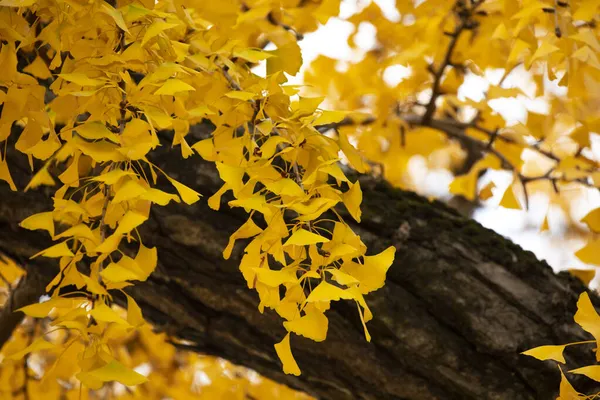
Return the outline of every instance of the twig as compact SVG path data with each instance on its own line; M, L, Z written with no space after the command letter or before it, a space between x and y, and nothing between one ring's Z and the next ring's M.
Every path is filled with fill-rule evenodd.
M443 61L436 70L430 65L430 72L432 72L434 78L432 86L432 93L423 116L423 123L425 124L431 120L436 110L436 103L437 99L441 94L441 81L444 73L447 67L453 65L452 57L461 34L466 30L471 29L473 22L471 19L478 6L484 1L480 0L472 2L472 6L468 9L462 1L457 1L454 7L455 12L460 21L459 24L453 32L447 34L451 39L446 50Z

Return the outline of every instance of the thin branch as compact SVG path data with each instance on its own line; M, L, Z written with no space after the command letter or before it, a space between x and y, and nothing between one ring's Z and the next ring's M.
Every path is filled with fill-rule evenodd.
M423 116L423 123L425 124L431 120L436 110L436 102L441 93L441 81L447 67L453 65L452 57L459 39L463 32L473 27L474 23L472 17L477 8L484 2L482 0L472 2L472 7L468 7L461 1L457 1L454 7L454 11L460 22L453 32L447 34L451 39L446 50L442 63L438 66L437 70L430 66L430 71L433 75L432 93Z

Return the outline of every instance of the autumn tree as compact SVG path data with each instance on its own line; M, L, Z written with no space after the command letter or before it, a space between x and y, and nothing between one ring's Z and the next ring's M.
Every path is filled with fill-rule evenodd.
M482 399L591 398L599 391L600 371L594 353L600 330L597 295L585 288L594 275L594 269L555 274L545 262L471 219L474 210L484 206L516 209L526 216L533 195L543 195L566 216L566 226L586 243L575 255L587 265L600 265L600 207L577 220L578 200L600 189L598 152L600 73L597 0L398 0L390 13L369 2L345 20L355 28L347 41L361 56L346 62L322 56L306 66L302 86L288 82L304 65L299 42L340 13L340 0L116 0L0 0L0 305L0 398L165 398ZM453 176L442 202L419 196L424 189L409 167L414 159ZM364 23L375 28L375 47L359 52L356 37ZM524 116L512 122L497 109L504 100ZM486 83L481 97L463 94L473 81ZM399 68L405 72L401 79L389 79ZM518 99L535 100L544 111ZM538 229L549 230L547 215Z

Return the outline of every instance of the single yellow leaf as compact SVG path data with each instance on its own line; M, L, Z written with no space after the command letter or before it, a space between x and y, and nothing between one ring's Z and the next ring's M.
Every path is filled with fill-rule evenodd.
M139 327L145 324L145 321L143 317L141 309L132 297L126 294L125 295L127 298L127 320L129 324L135 327Z
M56 74L60 77L65 80L76 84L82 86L92 86L96 87L105 83L103 80L90 78L86 75L82 73L65 73L63 74Z
M589 365L591 366L587 366L572 370L568 371L569 372L575 374L580 374L588 377L589 378L594 380L600 382L600 365Z
M164 31L178 26L178 24L173 23L169 23L163 20L156 20L148 27L145 33L141 43L142 47L150 40L158 35Z
M317 287L313 289L309 295L306 300L307 303L322 302L337 301L341 299L354 299L355 295L350 291L333 285L323 280Z
M23 228L30 230L39 230L37 229L45 230L52 236L54 236L55 229L52 212L44 212L42 213L34 214L22 221L19 225Z
M560 367L559 368L561 375L561 380L559 390L559 397L555 400L581 400L588 396L582 396L575 390L566 377Z
M192 86L178 79L169 79L153 94L158 95L174 95L177 93L189 91L195 91L196 89Z
M300 48L296 41L292 41L287 44L282 46L281 45L278 49L268 52L275 57L267 59L267 74L271 75L281 71L285 72L293 76L297 74L302 64L302 56Z
M73 307L73 300L61 297L54 297L44 302L28 305L17 310L20 311L29 316L36 318L46 318L53 308L69 307Z
M189 205L193 204L198 201L201 195L192 189L185 185L169 177L168 179L178 192L181 198L185 203Z
M487 200L493 196L493 190L495 186L494 182L490 181L480 192L479 194L479 198L484 201Z
M297 245L301 246L319 243L326 243L330 241L330 240L322 236L312 232L308 231L302 228L295 231L285 243L284 246L293 245Z
M55 345L46 341L43 337L39 337L34 340L31 344L24 349L20 351L7 355L5 359L14 360L20 360L26 355L33 352L37 352L42 350L51 349L56 347Z
M600 239L590 239L586 245L575 253L575 256L583 262L587 264L597 265L600 266Z
M235 57L242 58L253 63L257 63L268 58L272 57L274 55L262 50L246 48L247 49L233 50L233 56Z
M540 228L540 232L543 232L549 230L548 214L546 212L544 219Z
M257 94L250 92L243 91L239 91L235 90L237 91L232 91L225 94L226 97L239 100L246 101L253 99Z
M328 319L323 313L313 307L314 308L307 308L306 315L291 321L285 321L283 324L286 330L318 342L324 341L326 339L328 328Z
M90 314L96 321L107 322L111 322L123 325L128 325L127 321L120 317L118 313L104 303L100 302L101 303L96 303Z
M125 22L123 16L120 11L114 8L110 5L106 3L102 3L102 10L100 11L104 12L112 18L117 26L122 30L125 32L129 33L129 31Z
M108 129L105 124L99 121L94 121L90 122L87 122L73 129L79 134L79 135L89 140L94 140L107 139L115 143L119 143L119 137Z
M110 382L115 381L127 386L134 386L142 383L147 382L147 378L113 359L105 365L97 369L85 372L81 372L76 375L77 378L85 384L90 381L93 383L97 381L104 382Z
M262 229L255 224L251 217L238 229L230 236L229 241L226 247L223 251L223 256L225 259L229 259L235 243L236 239L243 239L252 237L262 232Z
M587 292L583 292L580 296L577 305L577 311L574 317L575 322L581 326L583 330L587 331L589 333L595 338L597 342L600 342L600 317L596 311L591 301Z
M16 191L17 190L16 185L15 185L9 170L8 165L6 160L0 157L0 180L7 182L9 186L12 191ZM31 184L31 182L28 186L28 188ZM51 184L54 184L54 180L53 183Z
M568 270L570 274L576 277L580 280L587 286L589 286L589 284L594 278L596 274L596 269L570 269Z
M135 262L144 273L142 281L146 280L149 275L154 271L157 265L158 260L157 251L157 247L149 248L146 247L141 243L138 252L135 258Z
M113 199L112 198L112 203L117 204L122 202L131 200L139 197L147 192L147 188L143 186L139 183L137 179L131 179L126 182L117 190Z
M131 280L137 280L142 281L146 279L145 273L140 268L132 259L123 257L118 263L112 262L99 273L105 281L116 282L123 282Z
M350 189L343 194L343 201L345 205L349 212L352 216L357 222L361 222L361 215L362 213L360 207L363 198L362 191L358 180L355 184L349 183Z
M597 233L600 232L600 208L596 208L588 213L581 221L587 224L588 228L592 231Z
M511 209L522 210L522 209L515 195L512 185L510 185L506 190L501 200L499 205L506 208Z
M147 216L145 216L134 211L128 211L121 219L119 223L118 227L115 232L115 234L127 234L147 220Z
M288 333L283 339L282 341L274 345L277 354L283 365L283 369L284 373L299 376L301 372L295 360L291 351L290 342L290 334Z
M566 362L564 358L563 352L566 346L567 345L544 345L525 351L520 354L528 355L543 361L546 360L552 360L560 362L564 364Z
M68 229L57 235L53 239L55 240L63 238L68 238L72 237L76 238L80 240L82 239L86 239L97 245L98 239L94 234L90 228L90 227L82 223L74 226Z
M167 205L171 201L178 203L180 202L180 198L177 195L164 192L158 189L150 188L140 195L139 198L142 200L146 200L159 205L163 206Z
M39 252L30 258L35 258L39 256L42 256L50 258L73 257L74 255L67 245L66 241L62 242L54 245L46 249Z
M359 173L364 173L367 171L367 167L364 161L362 156L356 149L353 145L349 143L346 133L341 129L339 132L339 144L342 151L343 151L352 167Z
M135 174L130 171L126 171L119 169L113 169L113 170L98 176L91 178L92 181L102 182L108 185L113 185L119 181L122 178L126 176L134 176Z
M42 79L48 79L52 77L52 75L46 63L42 57L38 56L32 63L23 68L23 71L32 75L37 78Z

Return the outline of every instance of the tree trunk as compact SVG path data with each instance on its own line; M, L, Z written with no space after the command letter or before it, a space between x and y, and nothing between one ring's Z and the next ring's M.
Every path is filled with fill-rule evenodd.
M273 312L258 313L258 296L246 286L237 268L243 244L237 244L230 260L224 260L221 254L230 234L245 221L243 211L229 209L225 201L220 212L211 211L205 201L221 184L214 167L195 156L184 161L176 150L160 150L153 160L172 176L206 196L194 206L176 205L154 208L141 233L146 245L158 246L159 265L147 282L135 285L131 292L142 308L146 318L168 333L191 342L193 351L216 355L251 368L268 377L323 399L548 399L557 392L560 375L553 363L538 361L518 353L540 344L556 344L589 339L572 321L578 295L585 289L579 281L565 274L555 275L548 265L497 234L461 216L440 202L431 202L415 194L390 188L387 184L363 176L363 222L352 226L373 254L393 244L398 250L384 287L366 298L375 318L368 325L373 341L366 342L355 304L336 302L327 314L330 321L327 340L319 344L294 335L291 348L302 371L301 377L284 375L273 347L284 335L280 317ZM0 251L27 264L28 257L49 244L48 236L18 228L18 222L32 213L51 209L48 191L12 192L4 184L0 184ZM22 189L31 175L24 160L12 154L9 164L18 187ZM593 361L592 346L566 351L570 368ZM48 260L35 259L27 269L48 277L55 271ZM587 381L578 387L584 390Z

